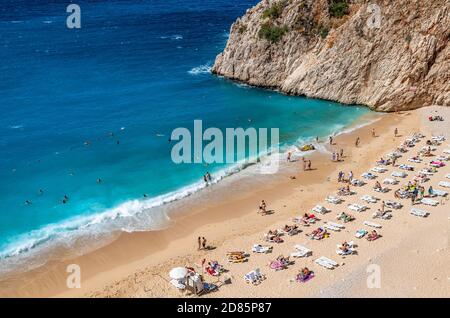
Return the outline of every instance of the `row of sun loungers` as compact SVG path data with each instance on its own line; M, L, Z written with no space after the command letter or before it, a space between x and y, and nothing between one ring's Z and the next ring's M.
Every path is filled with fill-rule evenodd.
M362 212L370 208L364 205L361 205L354 203L353 204L349 204L348 207L351 210L357 212Z

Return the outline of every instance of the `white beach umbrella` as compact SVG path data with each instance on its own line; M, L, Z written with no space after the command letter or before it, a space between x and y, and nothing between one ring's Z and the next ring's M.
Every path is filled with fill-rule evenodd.
M186 268L184 267L175 267L177 268L173 268L169 273L170 278L178 280L181 279L185 278L188 272Z

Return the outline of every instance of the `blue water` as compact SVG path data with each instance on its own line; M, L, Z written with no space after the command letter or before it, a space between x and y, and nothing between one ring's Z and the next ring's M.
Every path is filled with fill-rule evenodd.
M204 165L175 165L170 158L172 144L167 140L175 127L193 127L193 119L202 119L204 127L280 127L280 143L288 144L315 136L326 136L352 123L369 111L361 107L349 107L330 102L282 95L274 92L243 86L211 75L208 71L218 53L224 48L231 23L248 8L256 4L258 0L182 0L76 1L82 12L82 29L66 29L66 1L3 0L0 10L0 257L4 258L33 248L86 226L86 222L108 222L133 216L146 206L160 204L154 198L200 181L206 169ZM118 206L117 215L92 220L94 216ZM225 167L217 165L207 168L214 173ZM69 195L69 202L62 204L63 195ZM130 218L128 230L137 225ZM23 204L30 199L31 205Z

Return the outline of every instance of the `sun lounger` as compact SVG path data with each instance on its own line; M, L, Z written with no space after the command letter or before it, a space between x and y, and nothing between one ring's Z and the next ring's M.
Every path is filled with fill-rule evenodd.
M445 165L445 163L441 161L434 161L430 163L430 166L438 168L444 167Z
M370 172L365 172L367 173L363 173L361 176L362 178L367 179L375 179L377 176L374 174Z
M315 263L328 269L333 269L338 266L338 263L324 256L321 256L321 257L315 260Z
M425 217L429 215L429 213L423 210L418 209L414 208L412 208L410 212L413 215L420 217Z
M337 247L336 252L338 255L342 255L342 256L354 254L356 253L356 246L354 242L352 241L347 243L348 245L347 251L343 251L340 247L342 246L338 244Z
M408 174L402 171L395 171L393 172L392 172L391 176L396 177L405 178L407 175Z
M409 158L408 161L411 162L416 163L420 163L423 161L421 159L417 158Z
M410 171L413 171L414 170L414 166L409 165L405 164L401 164L400 166L399 164L399 169Z
M323 214L330 212L330 210L329 210L324 207L320 205L316 205L312 210L313 212Z
M425 168L423 169L418 173L430 176L434 175L434 172L429 171L429 170Z
M294 247L297 251L290 254L291 257L306 257L312 254L312 251L304 246L300 245L295 245Z
M447 149L443 151L443 153L448 154L450 154L450 149Z
M382 226L376 223L375 223L368 221L364 221L363 224L370 227L377 228L381 228Z
M373 215L372 215L375 220L377 218L387 220L391 218L392 218L392 214L385 212L384 213L380 211L376 211L378 212L373 213Z
M439 202L436 200L435 200L428 198L423 198L421 201L422 204L433 206L437 206Z
M364 205L360 205L355 203L353 204L349 204L348 207L349 209L357 212L362 212L369 208L368 207Z
M387 171L387 169L386 168L378 167L374 167L370 170L377 173L383 173Z
M363 238L367 233L368 232L364 229L361 229L357 231L355 235L356 238Z
M332 231L339 232L341 229L338 227L331 225L327 223L325 225L324 223L324 228L325 228Z
M447 174L445 177L448 179L450 179L450 174Z
M341 198L333 196L328 196L326 199L327 202L334 204L339 204L344 201Z
M266 246L258 244L254 244L252 248L252 252L257 253L269 253L274 248L271 246Z
M353 216L344 212L342 212L338 214L336 218L337 220L341 220L345 223L352 221L355 219Z
M383 184L395 185L399 183L399 181L395 179L389 178L387 178L383 180Z
M440 157L439 155L436 159L436 160L441 161L448 161L450 160L450 156L446 156L442 155Z
M260 269L255 269L244 275L244 278L247 283L251 283L255 285L259 284L264 278L264 276L260 273Z
M357 179L352 179L351 184L351 185L355 186L359 186L360 187L365 185L366 183L364 181Z
M374 191L381 193L385 193L389 192L389 188L385 187L380 187L382 188L374 188Z
M448 192L441 190L437 189L433 189L432 194L438 196L444 197L448 195Z
M400 209L404 206L401 203L389 200L385 202L386 207L393 209Z
M445 181L441 181L437 184L442 187L450 188L450 182Z
M370 195L365 195L361 197L361 200L365 201L369 203L376 203L379 199Z

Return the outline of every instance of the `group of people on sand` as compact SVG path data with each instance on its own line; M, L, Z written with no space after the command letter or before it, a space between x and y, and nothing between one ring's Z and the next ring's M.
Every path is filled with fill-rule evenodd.
M353 179L353 173L351 170L348 174L348 179L345 179L345 173L343 171L339 171L338 176L338 182L346 182L351 183Z
M342 149L341 148L339 152L333 152L332 155L332 161L334 162L338 162L342 160L344 155L344 150Z

